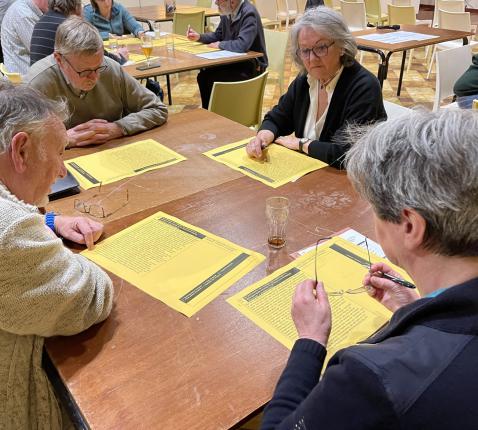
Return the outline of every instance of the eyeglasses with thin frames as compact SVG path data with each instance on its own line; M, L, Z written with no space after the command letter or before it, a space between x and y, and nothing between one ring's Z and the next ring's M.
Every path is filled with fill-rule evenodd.
M330 297L339 297L345 294L358 294L366 292L365 286L344 290L327 291L327 295ZM323 237L318 239L315 246L314 269L315 274L315 278L316 284L318 281L318 272L317 268L318 258L318 247L321 242L332 239L331 237ZM368 244L366 243L368 255L368 264L370 268L371 266L370 254L368 248Z
M112 215L124 207L129 203L129 193L127 188L123 196L121 197L119 206L112 209L104 207L107 206L101 203L109 199L112 194L114 193L118 194L118 187L114 189L109 193L103 196L101 193L102 184L101 183L97 193L89 199L85 201L78 199L74 199L74 208L78 211L82 213L88 214L96 218L106 218ZM103 197L98 201L93 203L89 203L93 200L99 197Z
M333 41L329 44L321 44L317 45L312 48L298 48L296 51L296 55L304 60L309 60L311 52L317 57L323 57L328 55L328 50L333 44L334 46L335 41Z
M85 78L89 76L93 73L100 73L106 70L108 66L106 65L108 64L103 64L95 69L91 69L80 71L76 70L75 68L67 58L65 55L61 55L72 69L75 71L80 78Z

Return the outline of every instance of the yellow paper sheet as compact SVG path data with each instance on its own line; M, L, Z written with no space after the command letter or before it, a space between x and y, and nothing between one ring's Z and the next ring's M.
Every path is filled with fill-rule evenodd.
M66 167L78 181L83 189L88 189L99 186L101 184L105 185L125 178L135 176L153 170L161 168L186 160L186 158L152 139L148 139L130 144L115 148L98 152L92 154L71 159L65 162Z
M238 171L271 187L275 188L295 180L310 172L327 166L326 163L289 149L277 144L270 145L264 152L265 154L262 160L252 159L247 154L245 148L250 139L246 139L211 150L204 153L208 157L224 164Z
M328 293L332 311L332 331L329 339L327 360L338 350L356 343L367 338L389 320L391 313L387 309L363 292L352 294L345 292L361 287L363 278L368 271L368 259L366 251L354 244L338 237L336 237L318 246L317 265L318 278L324 282L325 289ZM315 250L312 250L264 279L250 286L227 300L233 306L290 350L298 336L291 317L291 304L296 285L306 279L314 279ZM386 260L371 254L372 262L383 261L407 278L402 270L392 265Z
M129 53L129 61L131 61L135 63L145 62L147 59L145 55L143 54L139 54ZM150 59L151 62L153 62L158 59L160 58L156 56L151 56Z
M142 41L138 38L134 37L123 37L125 38L120 38L116 39L117 43L119 46L124 45L140 45ZM110 45L110 40L104 40L103 43L104 47L109 47Z
M201 43L197 44L198 43L191 43L189 44L179 44L175 46L175 49L181 51L181 52L185 52L193 54L198 54L217 51L221 50L218 48L213 48Z
M241 247L162 212L157 213L109 238L97 245L93 251L83 251L86 257L131 283L148 294L162 301L174 309L189 317L204 307L257 265L264 260L265 256Z
M117 43L119 46L126 45L124 46L133 45L141 45L141 39L134 37L121 37L117 39ZM166 46L166 40L167 36L163 35L160 39L153 39L152 42L154 47ZM176 44L182 44L190 42L186 36L178 35L173 35L175 45ZM110 47L110 40L104 40L103 43L104 47Z

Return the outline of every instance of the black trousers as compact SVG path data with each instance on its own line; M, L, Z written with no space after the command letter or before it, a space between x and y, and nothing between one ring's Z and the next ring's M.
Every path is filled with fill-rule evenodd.
M208 109L212 89L214 82L232 82L246 80L250 79L256 76L260 73L258 69L256 61L249 61L240 62L228 65L201 69L197 77L197 80L201 96L202 106L204 109Z

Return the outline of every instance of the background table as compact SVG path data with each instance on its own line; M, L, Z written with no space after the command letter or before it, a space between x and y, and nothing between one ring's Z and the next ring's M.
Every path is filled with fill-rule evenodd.
M151 60L160 62L160 67L156 67L142 71L137 69L138 64L124 66L125 71L137 79L144 79L164 75L167 77L167 83L168 101L170 105L172 104L171 91L171 87L169 77L170 74L229 64L235 63L261 57L264 54L253 51L249 51L243 55L210 60L199 57L197 55L181 51L177 49L170 51L164 46L154 47L151 56L160 57L159 60ZM139 40L137 45L130 46L132 52L142 54Z
M344 172L329 168L322 169L277 189L273 189L242 175L201 155L204 150L250 136L253 131L203 110L173 116L169 124L154 131L158 140L187 156L190 160L132 179L130 185L136 186L146 209L138 212L139 202L106 224L105 238L160 210L248 248L263 253L268 259L191 318L187 318L114 275L115 305L111 316L104 322L76 336L48 339L46 346L49 354L86 424L93 429L225 429L233 427L261 408L270 398L289 354L288 350L227 303L225 299L290 261L289 253L314 243L316 239L350 226L372 237L371 212L368 205L355 194ZM287 245L279 250L271 250L266 243L265 198L275 195L289 196L291 204ZM61 210L62 201L52 207ZM180 181L180 170L184 175Z
M387 77L390 56L394 53L402 51L402 60L398 86L397 91L397 96L400 96L402 82L407 50L436 44L452 40L463 39L463 45L468 43L467 36L470 36L474 33L463 31L459 31L428 27L424 25L401 25L399 30L437 36L439 36L431 39L416 41L409 41L401 43L392 44L384 43L380 41L373 41L359 38L361 35L378 34L383 34L396 31L394 30L373 28L352 32L358 45L358 49L376 53L380 56L381 62L379 65L377 76L382 87L383 82ZM388 51L387 56L383 51Z
M156 21L159 22L173 21L173 15L166 15L164 4L159 6L127 7L128 11L134 16L136 20L144 22ZM219 11L216 9L185 5L178 4L176 7L176 12L187 13L191 13L203 11L205 12L205 18L216 16L220 16Z

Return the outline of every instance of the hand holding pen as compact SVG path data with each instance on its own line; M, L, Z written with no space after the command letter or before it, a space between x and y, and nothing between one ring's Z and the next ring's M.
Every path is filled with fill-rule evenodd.
M363 283L369 295L374 298L392 312L394 312L401 307L410 303L420 298L415 288L409 286L404 288L403 282L408 284L413 285L407 281L403 280L398 273L394 272L386 263L373 263L370 268L370 272L365 277Z

